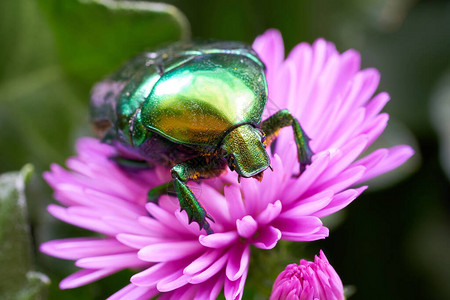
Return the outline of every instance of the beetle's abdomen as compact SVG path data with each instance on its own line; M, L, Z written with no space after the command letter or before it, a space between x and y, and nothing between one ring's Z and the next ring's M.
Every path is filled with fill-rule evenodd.
M95 132L98 137L103 139L106 134L114 127L117 121L116 108L117 100L117 96L124 87L124 83L106 80L95 85L91 93L91 110L90 108L91 119Z
M154 131L177 143L213 146L218 144L223 137L225 132L232 126L243 123L259 123L266 103L267 95L266 82L263 69L254 60L242 55L219 53L221 54L209 54L200 56L181 66L163 75L156 84L142 108L141 117L142 124L149 129Z
M94 86L91 95L91 119L98 137L112 141L116 140L130 144L130 139L129 124L136 112L138 108L140 108L153 87L153 85L160 77L154 64L147 64L149 60L148 54L146 53L135 58L125 65L117 72Z

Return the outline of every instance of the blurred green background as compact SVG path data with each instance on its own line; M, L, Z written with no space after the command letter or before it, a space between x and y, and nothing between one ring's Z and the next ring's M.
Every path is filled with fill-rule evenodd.
M72 262L57 260L38 253L38 244L50 239L84 235L89 233L54 220L46 213L45 206L52 202L51 190L40 177L53 161L61 164L74 153L74 143L79 136L92 135L88 118L89 88L132 55L149 48L187 37L238 40L250 43L268 28L278 28L283 35L287 52L300 41L312 42L321 36L335 43L340 52L352 47L361 53L363 67L376 67L382 75L379 91L388 91L392 99L385 109L391 116L390 123L378 146L406 143L413 145L417 153L403 168L374 182L372 187L341 213L326 222L335 229L327 240L293 245L281 243L274 252L254 251L252 267L244 295L245 299L263 299L277 274L288 263L296 262L302 257L310 259L322 248L345 284L357 289L351 299L450 299L450 184L450 3L446 1L391 0L235 1L164 1L171 6L152 3L134 8L108 0L84 1L84 5L75 0L1 0L0 5L0 173L18 170L27 162L35 166L35 174L26 188L32 240L32 258L34 269L48 275L52 282L48 291L48 299L103 299L126 284L133 271L125 271L85 287L72 290L58 291L58 282L75 270ZM258 263L272 255L269 272ZM8 265L0 265L0 272L4 275L12 272ZM184 13L190 24L190 28L180 12Z

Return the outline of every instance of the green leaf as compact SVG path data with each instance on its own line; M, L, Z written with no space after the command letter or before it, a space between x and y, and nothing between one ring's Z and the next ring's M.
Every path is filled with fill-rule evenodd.
M5 47L0 47L0 54L8 59L0 60L0 128L0 142L2 146L0 158L0 173L18 169L26 162L31 162L39 172L46 170L51 162L63 162L73 150L73 144L76 136L90 133L87 109L88 93L80 97L74 94L73 86L66 79L63 71L56 61L57 54L52 45L52 37L35 1L24 1L6 0L0 2L0 39ZM38 194L32 203L37 203L36 198L44 198ZM14 21L7 22L10 18Z
M0 263L2 270L0 273L0 299L40 299L45 291L44 287L50 283L47 276L33 271L32 266L30 232L27 220L26 207L26 202L24 192L24 183L30 178L33 168L31 165L25 165L20 172L12 172L0 176Z
M115 70L121 63L140 52L163 43L171 42L182 39L188 39L190 35L189 23L183 14L175 7L169 4L140 1L86 0L40 0L41 7L46 12L53 29L62 64L70 74L74 76L83 84L89 86L107 74Z

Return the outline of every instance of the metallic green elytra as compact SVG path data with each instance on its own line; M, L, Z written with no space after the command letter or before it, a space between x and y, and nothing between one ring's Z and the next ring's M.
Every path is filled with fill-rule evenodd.
M227 166L241 177L254 177L261 181L263 171L270 167L270 159L265 149L275 139L280 127L292 126L297 147L301 171L309 164L312 153L308 145L309 140L295 118L286 110L281 110L265 120L261 121L268 94L264 65L251 47L240 42L198 42L185 44L177 44L151 52L141 54L126 64L117 72L95 86L91 98L91 118L99 137L118 148L117 160L123 167L131 167L140 161L149 167L159 164L170 167L173 180L169 183L152 189L149 193L150 200L155 201L170 188L176 190L181 209L186 211L190 222L194 221L209 234L213 232L205 218L212 220L186 184L190 180L197 180L218 176L226 170Z

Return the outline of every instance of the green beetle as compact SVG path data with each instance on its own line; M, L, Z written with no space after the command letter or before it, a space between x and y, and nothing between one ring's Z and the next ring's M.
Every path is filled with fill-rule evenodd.
M268 94L264 65L251 46L238 42L197 42L185 44L177 44L152 52L143 53L126 64L117 72L95 86L91 98L91 119L100 138L116 147L120 154L118 160L122 166L136 162L143 162L148 166L159 164L169 167L173 181L150 190L149 198L156 201L169 188L175 188L182 209L187 212L189 223L194 221L209 234L213 232L206 218L212 220L187 185L186 181L217 177L226 170L227 166L241 177L253 177L261 181L263 171L270 167L270 159L265 149L275 139L280 127L292 126L296 143L301 172L310 161L312 153L308 145L309 140L296 119L286 110L280 110L265 120L261 121Z

